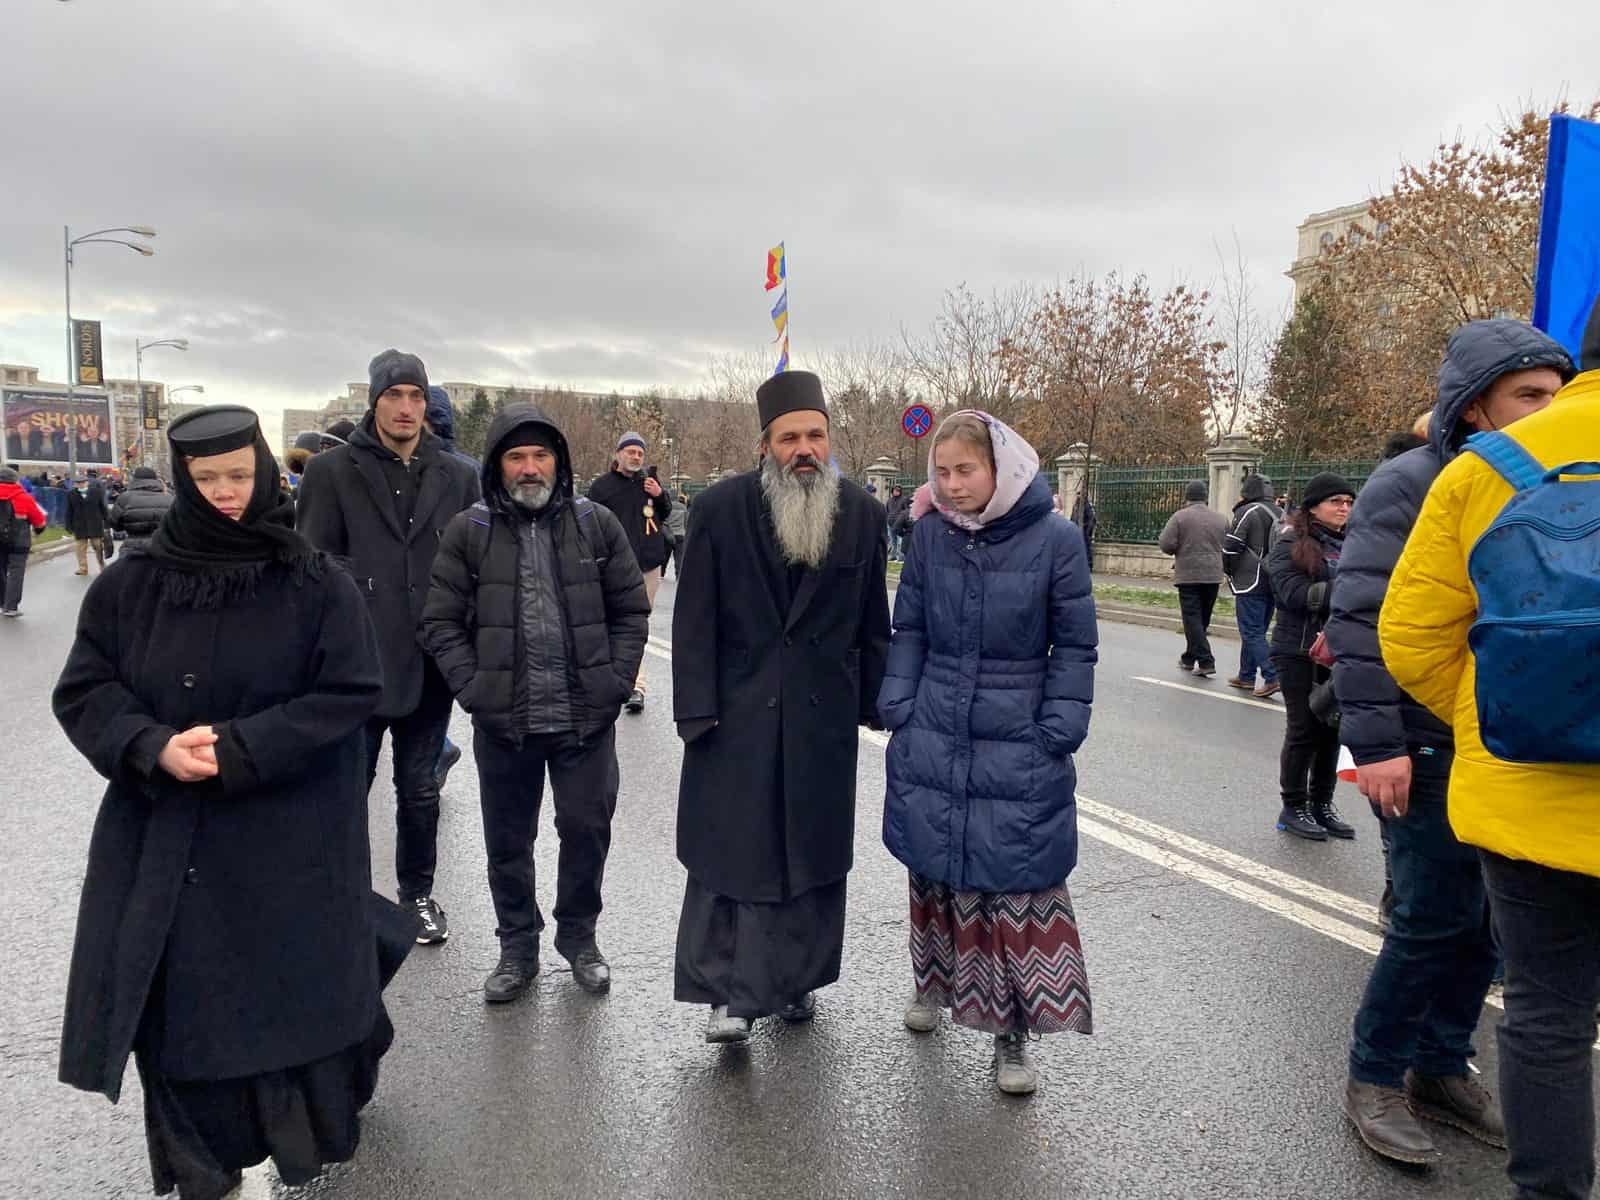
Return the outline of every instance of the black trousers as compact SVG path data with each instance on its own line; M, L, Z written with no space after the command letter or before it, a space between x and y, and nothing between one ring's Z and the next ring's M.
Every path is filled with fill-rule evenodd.
M527 737L520 747L475 729L474 751L479 780L489 883L497 918L497 931L505 957L536 958L544 920L537 903L534 849L547 769L554 797L554 824L560 841L555 905L556 949L568 959L594 944L597 920L602 909L601 891L619 785L614 726L580 741L575 733Z
M1593 918L1600 901L1600 879L1481 851L1481 859L1493 917L1493 927L1505 959L1505 1015L1498 1029L1500 1094L1509 1144L1508 1174L1521 1197L1562 1197L1581 1200L1590 1196L1596 1176L1593 1044L1596 1036L1596 1006L1600 1001L1600 928Z
M1284 805L1331 803L1337 781L1339 746L1338 731L1318 719L1310 709L1310 696L1314 685L1329 678L1329 672L1302 655L1272 655L1272 662L1277 671L1287 714L1286 731L1280 759L1280 788Z
M1177 584L1186 643L1186 648L1180 661L1186 666L1200 666L1213 669L1215 663L1208 632L1219 591L1220 584Z
M393 718L375 717L367 723L368 788L375 778L385 730L390 733L393 761L397 832L395 862L399 899L402 904L432 894L436 864L436 845L440 806L440 794L435 770L451 715L453 697L431 660L425 665L423 691L417 707L408 715Z
M24 578L29 556L27 549L19 552L6 551L4 562L4 590L3 611L14 612L19 608L23 590Z

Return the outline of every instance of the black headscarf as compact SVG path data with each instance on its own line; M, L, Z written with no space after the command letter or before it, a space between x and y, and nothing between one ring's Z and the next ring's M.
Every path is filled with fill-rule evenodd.
M297 584L321 574L323 558L294 528L294 503L281 488L278 466L258 428L251 442L255 455L255 477L251 499L241 520L234 521L207 502L192 479L186 454L173 446L174 499L148 545L147 553L160 564L165 597L177 605L209 610L253 594L268 564L277 563L289 567Z

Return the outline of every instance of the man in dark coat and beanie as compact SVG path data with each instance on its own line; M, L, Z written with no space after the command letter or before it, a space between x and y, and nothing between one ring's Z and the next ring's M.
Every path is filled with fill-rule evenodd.
M571 457L565 437L540 409L526 404L507 407L492 423L482 481L484 500L452 520L434 562L431 591L423 616L423 638L456 696L472 715L490 885L498 922L502 958L485 983L485 1001L500 1004L523 994L539 971L539 939L544 923L536 898L533 850L546 771L551 775L559 848L555 948L571 963L575 980L590 993L609 991L610 969L595 940L602 881L619 784L614 724L633 685L648 634L649 602L620 523L609 510L573 495Z
M99 482L95 471L91 469L86 477L76 481L67 496L66 525L76 544L77 576L88 575L88 552L92 548L98 569L103 570L105 565L103 541L106 532L107 504L103 488Z
M1215 675L1215 660L1207 634L1223 576L1223 542L1230 527L1227 519L1210 508L1206 483L1196 480L1186 485L1184 506L1171 516L1158 539L1161 552L1175 557L1174 581L1178 591L1186 644L1179 661L1180 670L1204 677Z
M1547 407L1574 369L1566 351L1547 335L1520 321L1500 319L1467 323L1451 334L1438 375L1438 399L1429 424L1429 443L1380 464L1360 493L1347 525L1325 638L1336 659L1333 682L1341 713L1340 738L1357 762L1358 787L1381 814L1388 844L1395 907L1354 1024L1344 1109L1362 1138L1376 1153L1407 1164L1433 1161L1438 1151L1415 1115L1419 1109L1500 1147L1506 1143L1499 1108L1468 1071L1471 1043L1497 957L1486 918L1487 897L1476 849L1457 840L1448 821L1447 795L1455 748L1453 731L1400 688L1383 662L1377 625L1391 579L1433 482L1473 432L1499 429Z
M297 525L313 546L346 560L368 603L382 650L385 692L367 728L369 783L376 773L384 732L391 732L397 807L396 870L400 903L414 907L421 923L420 944L440 944L449 936L446 914L433 898L440 788L435 772L452 709L452 694L418 637L434 555L452 517L479 499L478 474L460 458L445 453L424 424L428 383L425 367L418 357L391 349L378 354L369 364L369 411L344 444L310 458L300 488Z
M858 724L876 725L876 700L885 670L890 631L883 507L830 467L829 424L821 382L811 373L790 370L759 388L762 466L704 491L691 508L689 547L678 584L673 623L674 716L685 744L677 823L677 855L689 873L677 940L675 997L712 1006L707 1041L730 1042L748 1039L752 1019L778 1012L787 1020L807 1020L814 1010L813 990L838 979L843 938L846 882L854 839Z
M663 526L672 506L671 496L652 475L645 473L646 444L640 433L628 431L619 440L610 471L593 482L588 491L589 499L610 509L620 522L640 568L652 609L669 551ZM630 713L642 712L645 703L646 681L642 666L626 705Z

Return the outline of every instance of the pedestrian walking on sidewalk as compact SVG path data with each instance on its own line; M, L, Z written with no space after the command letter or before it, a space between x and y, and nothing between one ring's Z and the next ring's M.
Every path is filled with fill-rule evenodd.
M4 563L3 603L0 607L0 617L15 618L21 616L20 606L28 561L34 532L46 526L46 516L33 497L23 486L16 470L0 467L0 550Z
M382 694L382 669L367 602L347 572L293 531L293 505L279 489L279 472L250 409L217 405L182 415L168 429L177 497L148 547L136 547L95 580L84 598L73 646L53 696L54 713L74 746L108 782L91 838L68 983L60 1065L61 1081L117 1101L130 1052L137 1062L154 1191L187 1200L219 1198L239 1184L242 1170L272 1157L283 1183L299 1187L356 1152L360 1110L374 1095L379 1062L394 1036L380 993L411 947L416 918L371 891L363 729Z
M483 987L487 1003L504 1003L524 994L539 971L540 935L545 923L537 901L533 852L546 773L550 775L560 847L555 906L555 948L570 962L577 984L595 994L610 990L610 968L595 939L619 782L614 725L633 686L648 634L649 600L621 525L609 510L574 495L567 439L540 409L519 403L496 415L489 431L482 485L485 500L453 518L432 565L432 584L422 622L422 637L456 697L472 717L490 887L502 957Z
M1580 356L1586 372L1565 386L1546 410L1479 437L1436 478L1394 573L1378 626L1382 655L1398 685L1453 729L1455 747L1447 809L1454 836L1479 852L1496 937L1505 962L1504 1015L1498 1030L1500 1096L1509 1155L1507 1171L1519 1197L1588 1198L1595 1182L1594 1048L1600 985L1600 848L1600 749L1591 676L1595 649L1595 461L1600 461L1600 314L1596 308ZM1416 1102L1447 1110L1471 1103L1477 1089L1461 1086L1442 1096L1436 1088ZM1502 513L1520 510L1524 524L1503 524Z
M609 509L620 523L640 569L652 609L669 553L663 525L674 507L671 495L655 476L653 468L647 472L645 466L647 445L641 434L629 430L620 437L609 471L592 482L587 493L589 499ZM627 712L635 714L642 712L646 702L647 683L641 658L638 676L627 700Z
M1229 685L1264 699L1281 691L1270 657L1267 636L1275 606L1266 564L1284 517L1271 501L1271 481L1259 474L1251 474L1243 482L1241 499L1235 507L1233 520L1224 543L1223 560L1234 599L1237 625L1241 640L1240 668L1237 675L1228 680Z
M1340 817L1332 801L1337 778L1339 745L1337 728L1324 718L1337 709L1332 697L1331 671L1312 660L1311 652L1330 612L1332 590L1343 544L1344 530L1354 499L1354 489L1338 475L1323 472L1308 481L1300 507L1294 510L1270 555L1267 567L1277 608L1277 623L1271 643L1271 658L1283 691L1287 718L1280 763L1281 810L1276 828L1306 840L1326 841L1328 837L1353 838L1356 831Z
M1172 515L1159 537L1159 547L1163 553L1174 556L1174 581L1178 591L1186 644L1179 661L1180 670L1207 678L1215 675L1215 661L1208 633L1218 593L1225 577L1223 559L1224 541L1229 531L1229 520L1209 508L1206 483L1194 480L1185 487L1185 506Z
M154 469L146 465L135 469L131 484L112 504L109 524L113 530L126 534L128 548L144 543L153 535L173 501L173 497L163 486Z
M359 586L366 592L384 658L384 695L368 728L368 783L375 778L385 732L390 734L396 804L395 865L400 902L417 910L422 944L439 945L448 938L447 916L433 895L440 803L438 767L452 708L452 695L431 656L421 647L418 634L433 558L452 518L479 498L478 474L467 461L445 452L439 440L424 427L428 382L424 364L416 356L391 349L378 354L369 364L369 411L344 444L320 452L307 462L300 492L297 521L307 540L325 552L348 561Z
M790 1022L806 1022L814 1013L814 991L838 979L842 960L847 878L852 864L856 823L857 725L877 723L876 703L889 641L883 506L832 468L826 400L817 375L791 369L762 383L756 398L762 428L759 469L723 481L699 495L690 512L690 548L677 589L673 618L674 716L684 747L677 816L677 853L688 874L677 938L674 996L678 1001L709 1006L707 1042L748 1041L753 1020L773 1013Z
M898 589L888 669L879 697L879 718L892 735L886 762L885 845L910 871L910 945L915 989L903 1023L916 1033L933 1031L946 1007L957 1024L992 1034L999 1090L1030 1095L1038 1079L1027 1049L1030 1036L1059 1031L1091 1032L1091 1006L1078 929L1066 881L1077 858L1074 755L1088 732L1098 631L1082 534L1072 522L1054 519L1051 495L1031 445L985 412L963 411L945 420L935 437L927 468L938 517L920 520Z
M1448 819L1446 794L1456 752L1452 728L1400 689L1386 667L1378 636L1379 617L1394 573L1431 485L1473 431L1503 429L1547 407L1573 370L1565 349L1523 321L1489 320L1465 324L1451 335L1439 373L1439 392L1428 442L1380 464L1360 493L1346 530L1325 638L1335 656L1334 682L1341 715L1340 736L1357 763L1358 786L1379 815L1386 837L1392 893L1389 926L1354 1023L1344 1108L1366 1144L1377 1153L1405 1164L1436 1162L1439 1152L1417 1117L1431 1113L1493 1146L1505 1146L1504 1127L1498 1108L1468 1073L1475 1031L1497 958L1489 926L1483 875L1475 849L1458 841Z

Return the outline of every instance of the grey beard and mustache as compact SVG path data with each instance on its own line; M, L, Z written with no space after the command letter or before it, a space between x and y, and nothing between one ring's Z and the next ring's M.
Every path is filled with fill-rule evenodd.
M510 497L518 507L536 513L542 511L548 504L553 492L552 484L542 479L535 481L520 481L508 488Z
M793 460L788 467L780 466L770 455L763 463L760 480L762 493L768 505L778 546L786 561L792 564L802 564L814 570L822 566L830 549L834 522L838 511L840 490L838 476L824 463L816 463L817 473L803 476L795 473Z

